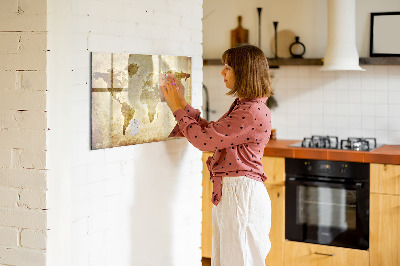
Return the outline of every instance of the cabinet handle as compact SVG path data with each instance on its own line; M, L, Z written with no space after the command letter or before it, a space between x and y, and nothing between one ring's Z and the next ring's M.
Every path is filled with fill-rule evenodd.
M324 253L314 252L314 254L318 255L331 256L332 256L332 257L336 255L334 254L330 254Z

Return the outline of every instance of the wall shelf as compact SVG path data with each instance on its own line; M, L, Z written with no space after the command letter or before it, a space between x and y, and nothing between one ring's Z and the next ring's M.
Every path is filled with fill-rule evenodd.
M268 61L271 68L276 68L280 66L309 65L323 65L323 58L279 58L277 59L273 58L269 58ZM359 59L360 65L400 65L400 57L368 57ZM222 65L221 59L203 59L203 66L210 65Z

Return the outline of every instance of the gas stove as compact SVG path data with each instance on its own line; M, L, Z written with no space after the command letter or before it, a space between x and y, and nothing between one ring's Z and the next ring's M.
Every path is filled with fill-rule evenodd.
M310 137L305 137L302 142L297 143L288 145L294 147L311 148L334 149L346 150L365 151L370 151L377 148L378 146L375 138L350 137L346 139L339 140L338 136L324 136L314 135Z

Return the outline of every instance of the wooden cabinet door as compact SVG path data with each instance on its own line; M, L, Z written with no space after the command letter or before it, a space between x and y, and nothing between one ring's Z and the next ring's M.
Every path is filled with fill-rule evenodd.
M291 241L285 241L285 257L284 255L285 260L284 265L287 266L369 266L369 255L368 251L344 248L329 246L311 244Z
M370 189L371 193L379 193L396 195L400 195L400 165L380 164L374 164L370 163Z
M400 196L394 195L371 194L370 199L370 256L371 266L394 266L400 265Z
M265 183L267 184L280 185L284 185L285 183L285 158L281 157L277 157L263 156L261 163L262 161L264 171L268 178L267 179Z
M271 249L268 254L266 258L266 266L278 266L283 265L284 236L285 232L285 225L284 221L285 215L284 209L285 211L285 196L284 192L285 192L284 186L277 186L265 184L271 201L271 206L272 210L271 215L271 230L269 236L271 243Z
M202 247L202 257L211 258L212 250L212 207L213 205L211 201L212 191L212 184L210 181L210 175L207 167L206 162L209 156L213 156L211 152L205 152L202 157L203 165L203 179L202 184L203 188L202 197L202 233L201 237Z

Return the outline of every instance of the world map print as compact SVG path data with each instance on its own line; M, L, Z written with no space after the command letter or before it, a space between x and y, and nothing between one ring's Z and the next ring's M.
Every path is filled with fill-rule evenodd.
M185 89L185 99L190 105L191 101L191 58L184 56L150 55L121 53L102 53L92 52L91 57L91 149L99 149L131 145L166 140L176 123L172 113L164 100L163 95L159 87L166 75L170 75L180 80Z

